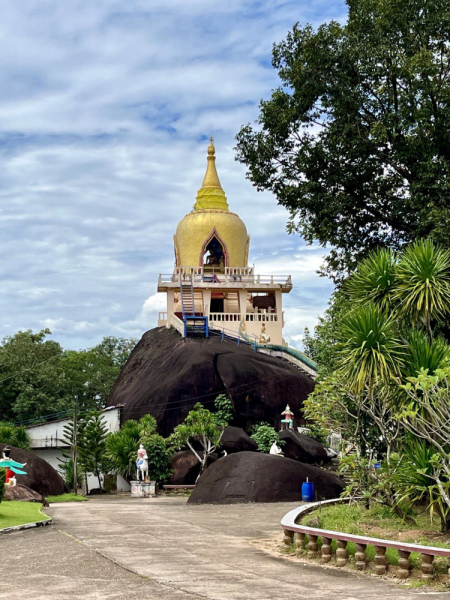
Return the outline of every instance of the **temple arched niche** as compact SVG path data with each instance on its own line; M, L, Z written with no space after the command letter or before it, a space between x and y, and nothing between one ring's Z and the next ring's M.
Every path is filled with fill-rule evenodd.
M203 266L205 271L213 271L225 272L225 267L229 266L228 252L225 244L214 228L214 229L203 245L200 260L200 266Z

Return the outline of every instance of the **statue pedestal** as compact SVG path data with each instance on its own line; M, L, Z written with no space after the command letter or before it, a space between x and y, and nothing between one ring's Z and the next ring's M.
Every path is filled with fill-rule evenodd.
M130 481L131 489L131 497L141 498L152 497L156 497L156 481L145 482L141 481Z

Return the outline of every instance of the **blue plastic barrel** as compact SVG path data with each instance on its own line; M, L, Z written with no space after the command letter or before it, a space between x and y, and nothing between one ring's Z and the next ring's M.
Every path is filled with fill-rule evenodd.
M302 485L302 501L307 502L313 502L315 497L314 492L314 486L312 482L304 482Z

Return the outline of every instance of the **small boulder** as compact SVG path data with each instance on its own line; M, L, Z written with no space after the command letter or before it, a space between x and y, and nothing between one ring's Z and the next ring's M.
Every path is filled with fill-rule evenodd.
M17 483L28 487L44 496L53 495L60 495L69 491L68 487L55 469L47 462L32 452L12 446L8 446L11 448L11 458L17 462L26 464L23 470L27 472L27 475L16 475ZM0 452L8 445L0 442Z
M345 482L334 474L311 465L306 464L284 457L252 452L241 452L232 454L220 459L210 466L200 478L187 503L194 504L210 503L215 504L224 504L254 502L297 502L302 500L302 485L307 479L314 484L315 491L318 499L329 499L339 497L345 486Z
M282 446L283 453L285 457L305 463L312 464L321 464L330 460L331 460L326 448L319 442L308 436L292 430L284 430L279 433L280 440L286 442Z
M6 486L5 489L4 500L24 501L33 502L38 502L43 504L43 506L50 506L46 500L42 495L26 486L19 484L15 486Z
M256 452L258 449L256 442L240 427L227 426L224 431L221 441L221 447L229 454L237 452L248 451L252 451Z
M317 517L313 517L306 521L306 526L315 528L319 528L321 527L321 523L319 518Z
M172 485L193 485L196 483L200 470L200 463L191 450L184 450L174 454L171 459L171 466L173 470L173 473L169 482ZM211 454L207 460L207 467L218 459L217 454ZM200 451L199 453L200 457L202 454Z
M109 493L105 490L100 488L94 488L90 490L89 491L88 495L103 495Z

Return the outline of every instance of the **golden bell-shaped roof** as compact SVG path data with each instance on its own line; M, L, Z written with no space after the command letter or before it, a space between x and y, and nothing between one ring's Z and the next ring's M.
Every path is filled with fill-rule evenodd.
M230 211L225 194L218 176L215 163L215 150L212 137L208 149L206 173L202 185L197 195L194 210L185 216L178 225L174 239L176 262L177 266L195 267L204 265L205 257L212 239L222 248L223 258L223 267L242 267L247 265L249 242L249 238L245 225L238 215Z

